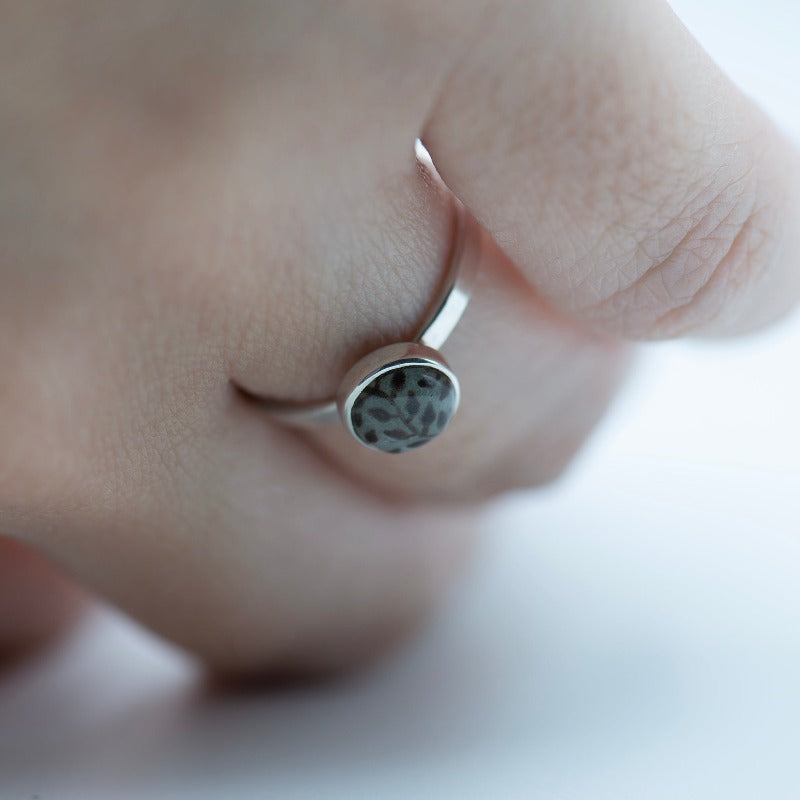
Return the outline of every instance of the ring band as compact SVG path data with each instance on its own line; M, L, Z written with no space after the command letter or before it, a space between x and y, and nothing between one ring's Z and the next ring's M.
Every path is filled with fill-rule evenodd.
M383 346L361 358L343 377L336 398L311 403L290 403L257 397L259 404L280 422L291 427L306 428L342 423L353 438L366 447L388 453L406 452L433 440L447 427L459 405L460 387L457 377L438 350L446 342L468 305L478 264L478 258L463 258L469 227L467 223L468 212L462 203L448 190L454 204L454 233L443 278L422 322L409 341ZM446 187L421 140L415 140L415 154L418 162L441 187Z

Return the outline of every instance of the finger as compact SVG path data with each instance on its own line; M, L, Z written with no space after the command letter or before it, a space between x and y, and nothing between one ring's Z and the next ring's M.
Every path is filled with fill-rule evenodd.
M451 236L449 207L414 167L412 143L431 101L430 71L452 59L443 39L429 36L420 10L380 5L322 11L319 18L293 5L266 39L260 33L264 11L256 5L222 25L213 10L198 10L189 27L151 26L149 14L131 46L123 26L104 31L104 52L57 50L59 76L91 73L78 126L70 111L39 148L60 153L58 186L69 188L69 198L40 186L15 194L16 214L35 217L24 204L45 193L52 208L37 231L7 245L20 265L35 257L57 266L48 282L52 327L68 309L75 309L75 343L59 329L63 344L47 343L48 329L24 319L26 305L16 302L5 312L18 335L42 349L50 348L79 376L88 342L107 332L109 352L94 355L112 376L141 362L148 371L137 396L172 378L170 370L208 371L215 362L206 355L223 353L225 376L253 394L291 400L321 399L334 393L344 372L368 349L405 338L415 329L439 282ZM582 332L546 310L490 242L480 257L482 277L469 311L445 352L464 381L465 401L450 439L460 451L438 449L378 472L365 457L359 469L377 488L444 499L473 498L543 481L558 473L603 410L620 371L617 345ZM473 25L447 9L435 12L446 33ZM32 157L16 159L13 172L24 186ZM79 285L69 281L86 263L102 265ZM196 71L211 70L218 78L199 92ZM171 103L156 103L146 90L160 85ZM69 232L70 249L47 234L59 228ZM122 162L117 155L120 141L130 143ZM110 272L102 267L122 260L125 268ZM53 102L75 90L69 83ZM349 465L351 448L337 457ZM130 390L128 374L116 379ZM22 107L20 129L28 123Z
M464 50L444 80L425 129L425 139L446 181L480 218L539 294L554 306L603 330L636 338L741 331L757 327L785 313L800 295L800 211L797 154L754 106L720 73L662 0L621 0L600 4L576 0L569 2L494 4L468 50Z
M20 347L7 354L15 379L4 386L4 479L0 486L4 523L21 539L34 543L91 588L169 639L194 651L219 670L256 673L313 672L350 666L382 650L416 624L456 573L479 519L470 511L412 509L380 497L401 487L420 496L474 499L559 467L584 431L578 419L564 425L572 401L585 410L587 427L602 405L586 375L605 374L602 345L574 352L582 336L542 312L533 315L536 345L549 360L538 367L542 384L523 405L532 406L554 391L546 381L558 379L560 388L538 413L544 451L534 458L531 443L520 436L495 464L487 463L476 435L485 437L483 421L444 462L431 461L428 468L357 482L348 476L347 461L364 474L366 464L336 450L327 461L253 409L231 386L220 347L201 342L195 320L181 323L167 336L149 321L187 303L183 286L161 300L146 279L129 288L123 313L119 291L82 306L80 316L61 320L55 342L32 320L19 319ZM468 313L487 315L487 325L463 326L483 338L490 361L493 343L507 346L508 331L501 322L515 296L527 316L534 303L501 254L487 269L507 271L501 283L484 274ZM485 393L475 380L476 395L507 422L504 399L496 391ZM130 315L121 340L115 338L115 317ZM519 365L499 359L516 386ZM85 329L111 332L83 345ZM467 480L471 474L485 478L486 487Z
M6 532L40 548L76 577L156 630L225 669L322 669L354 663L413 623L448 583L475 523L468 511L417 509L385 499L386 493L456 499L536 481L559 467L604 404L607 348L615 364L614 345L598 344L540 307L501 253L487 250L486 271L468 313L474 318L460 347L492 365L483 386L477 358L458 368L474 392L472 425L461 432L460 449L445 450L414 471L370 475L369 487L347 476L349 453L336 450L327 461L295 435L276 427L232 389L231 377L276 396L308 400L330 390L361 347L408 335L438 282L449 237L447 208L413 168L412 142L426 105L416 96L430 53L404 78L415 51L382 19L365 39L361 28L343 45L347 19L274 33L278 51L263 53L265 25L247 25L245 33L204 6L197 15L209 29L181 25L142 25L132 52L125 25L111 25L103 48L55 48L67 86L52 98L69 112L46 127L45 140L24 136L24 158L9 158L22 191L13 193L2 225L8 265L20 273L18 291L0 296L3 322L15 336L2 338L0 511ZM514 395L521 374L538 372L534 397L517 396L512 409L535 417L536 426L507 412L502 392ZM24 132L41 127L21 109L17 127ZM270 102L243 89L268 82ZM92 76L83 95L73 84L75 72ZM402 98L385 103L388 78ZM46 214L32 214L36 198L46 198ZM196 71L217 76L210 85L195 81ZM286 63L279 79L267 67ZM459 359L455 336L448 356Z
M84 605L83 595L74 584L59 573L38 554L17 542L7 539L0 539L0 667L5 663L37 648L67 628L75 621Z

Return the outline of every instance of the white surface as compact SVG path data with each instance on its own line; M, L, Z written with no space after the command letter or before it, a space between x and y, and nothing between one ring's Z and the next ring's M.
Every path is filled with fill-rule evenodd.
M490 534L476 568L424 636L396 660L350 684L251 697L204 696L186 662L113 615L96 619L54 657L0 683L0 800L256 799L524 798L534 800L616 800L799 799L800 788L800 319L771 333L737 345L658 345L568 480L552 491L509 499L486 515ZM800 27L800 4L681 1L673 5L724 65L787 124L800 133L800 59L795 51Z

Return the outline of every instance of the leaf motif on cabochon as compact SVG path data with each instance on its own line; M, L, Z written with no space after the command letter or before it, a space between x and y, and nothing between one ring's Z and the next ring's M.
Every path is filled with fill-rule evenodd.
M397 440L404 440L409 438L410 434L407 432L400 429L389 429L382 432L387 437Z
M412 417L417 414L420 408L420 404L417 398L412 396L406 400L405 407L406 413L412 415Z
M392 373L390 381L392 389L398 392L404 389L406 381L405 373L403 369L397 369Z

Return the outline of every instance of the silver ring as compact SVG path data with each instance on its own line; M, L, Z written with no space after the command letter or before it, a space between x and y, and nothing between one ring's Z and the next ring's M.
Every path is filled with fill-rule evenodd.
M454 204L455 224L452 244L443 278L422 322L408 341L381 347L358 360L343 377L336 398L307 403L289 403L256 398L260 405L280 422L292 427L304 428L340 424L362 445L382 452L399 453L417 448L440 435L453 418L460 402L460 386L457 377L439 351L454 329L467 307L478 266L478 257L462 259L471 227L467 224L468 212L462 203L450 193ZM445 186L421 140L415 140L415 157L440 186Z

